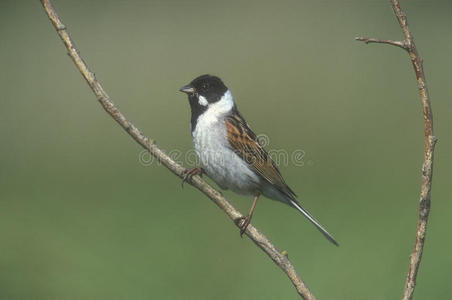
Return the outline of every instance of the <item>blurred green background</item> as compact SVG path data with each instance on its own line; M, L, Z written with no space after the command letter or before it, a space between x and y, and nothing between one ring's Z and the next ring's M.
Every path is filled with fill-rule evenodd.
M341 243L339 249L329 244L319 232L292 208L270 200L259 202L253 222L279 249L288 251L292 262L319 299L400 299L414 239L423 155L423 122L415 77L407 54L395 47L364 44L353 40L358 35L397 39L403 37L388 1L218 1L58 1L53 2L89 66L125 115L164 149L192 150L187 99L177 89L202 73L218 74L232 90L239 107L256 133L265 133L271 140L267 149L304 150L304 166L281 166L281 171L302 202ZM70 59L38 1L1 0L0 5L0 229L0 299L297 299L297 294L285 275L247 238L241 239L236 226L209 200L192 187L180 188L180 179L158 164L144 166L139 160L141 149L102 109ZM450 172L452 168L451 117L450 54L452 50L450 1L402 1L424 63L435 115L436 134L440 139L437 147L429 231L415 299L451 299L450 280L452 265ZM225 192L230 201L244 213L248 211L252 199Z

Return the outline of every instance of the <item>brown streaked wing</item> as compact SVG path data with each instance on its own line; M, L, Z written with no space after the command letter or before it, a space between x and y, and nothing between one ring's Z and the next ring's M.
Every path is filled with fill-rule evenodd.
M290 198L295 199L296 195L288 186L285 182L281 174L270 156L266 151L259 143L256 136L241 115L236 111L225 119L228 141L233 151L250 165L250 167L262 177Z

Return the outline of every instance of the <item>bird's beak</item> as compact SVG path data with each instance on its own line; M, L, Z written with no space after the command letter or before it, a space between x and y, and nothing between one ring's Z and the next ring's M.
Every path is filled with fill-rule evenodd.
M187 94L192 94L196 91L195 90L191 85L186 85L182 87L178 90L180 91Z

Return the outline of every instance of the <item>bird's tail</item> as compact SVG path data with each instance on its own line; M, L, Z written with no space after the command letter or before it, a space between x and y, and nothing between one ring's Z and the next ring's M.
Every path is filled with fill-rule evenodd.
M328 233L312 215L299 204L296 200L291 199L289 200L292 206L293 206L305 216L310 222L314 224L319 231L331 242L337 246L339 246L338 242L334 239L332 235Z

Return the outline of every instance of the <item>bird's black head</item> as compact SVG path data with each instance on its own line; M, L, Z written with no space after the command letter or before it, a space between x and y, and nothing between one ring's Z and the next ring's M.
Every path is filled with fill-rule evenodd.
M227 88L219 77L206 74L198 77L193 80L187 85L181 88L180 91L185 93L189 96L195 96L199 101L199 96L201 96L209 103L213 103L219 101L224 94L227 90ZM206 103L202 100L201 98L201 102Z
M188 97L191 109L192 116L191 121L192 125L192 129L194 129L196 122L197 118L202 114L208 109L209 105L217 102L224 96L228 89L224 84L220 78L210 75L206 74L198 77L191 81L190 84L183 86L179 91L186 93Z

